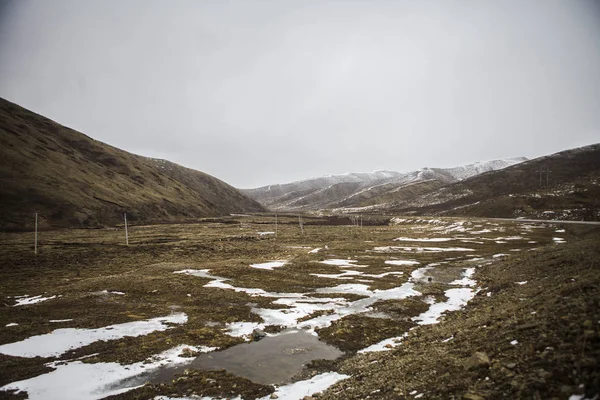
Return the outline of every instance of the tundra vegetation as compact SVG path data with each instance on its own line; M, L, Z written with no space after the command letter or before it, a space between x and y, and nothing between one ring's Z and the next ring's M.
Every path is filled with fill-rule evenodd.
M591 398L599 392L600 326L599 230L595 226L461 218L364 217L362 228L343 218L304 216L302 231L296 215L279 215L277 227L273 215L251 214L204 220L196 224L130 225L128 247L122 227L98 229L68 229L41 231L36 256L31 232L1 233L0 262L2 306L0 321L0 398L152 398L208 396L215 398L302 398L309 395L325 398L375 398L398 399L425 398ZM251 363L262 354L268 356L266 361Z

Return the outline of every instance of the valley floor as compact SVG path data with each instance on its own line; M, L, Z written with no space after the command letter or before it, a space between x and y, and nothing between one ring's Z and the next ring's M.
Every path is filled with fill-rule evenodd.
M446 399L534 398L591 399L600 393L600 229L593 226L565 225L537 222L447 218L441 219L393 218L389 225L337 226L306 224L301 232L294 217L280 217L276 226L272 217L239 215L197 224L142 226L130 228L130 245L126 247L121 229L42 231L39 255L32 254L32 233L0 234L0 294L0 398L64 399L129 398L150 399L189 398L300 399L310 395L323 398Z

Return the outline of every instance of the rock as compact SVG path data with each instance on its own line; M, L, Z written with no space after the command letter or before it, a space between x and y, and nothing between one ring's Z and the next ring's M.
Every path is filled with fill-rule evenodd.
M199 353L196 351L188 347L187 347L183 349L182 350L180 356L181 357L189 358L198 356Z
M464 367L468 370L480 368L485 367L489 367L490 363L490 360L486 353L480 352L475 352L467 361Z
M252 331L252 338L254 341L258 341L267 336L267 334L262 330L257 328Z
M272 393L270 397L270 399L277 399L279 398L277 394L273 393Z
M482 396L477 394L470 393L466 393L468 394L463 395L463 399L468 400L484 400L486 399Z
M507 368L512 370L513 369L516 367L516 363L508 363L504 366Z

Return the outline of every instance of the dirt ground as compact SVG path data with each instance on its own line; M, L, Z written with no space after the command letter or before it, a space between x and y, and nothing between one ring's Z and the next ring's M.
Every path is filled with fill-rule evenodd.
M0 346L63 328L94 328L167 315L175 310L187 313L188 321L164 331L109 341L98 341L52 358L26 358L0 354L0 386L49 372L46 362L86 357L84 363L113 362L129 365L181 344L209 346L224 349L246 341L226 333L227 323L263 321L252 309L286 308L265 297L205 286L212 279L172 273L184 269L210 269L210 274L227 278L235 287L260 289L278 293L309 293L316 298L327 296L315 291L345 282L312 274L340 274L340 267L322 263L325 259L356 259L372 275L390 272L388 260L397 258L418 260L421 266L442 261L446 270L471 265L466 253L389 253L372 250L378 247L416 244L392 241L398 237L452 237L456 232L439 230L435 224L411 219L401 224L363 227L306 225L302 234L294 217L280 217L276 229L272 218L264 216L235 216L223 221L176 225L137 226L130 229L130 246L125 246L123 229L41 231L38 256L33 254L32 233L0 233ZM574 394L585 394L590 398L599 393L600 325L600 231L591 227L566 226L565 244L552 240L560 226L547 226L525 232L528 240L496 240L522 234L524 224L470 220L466 223L480 235L461 234L471 242L451 243L473 249L468 255L486 260L473 276L480 291L463 310L447 313L439 324L418 326L412 318L428 309L425 297L442 301L448 286L441 277L415 286L423 296L381 301L372 305L372 312L385 314L384 319L365 313L351 314L317 330L320 339L341 349L346 355L335 361L313 361L296 379L303 379L320 372L335 371L351 376L318 395L327 398L450 398L485 399L504 398L565 399ZM223 371L190 371L169 383L148 385L113 397L147 399L159 395L181 396L190 395L252 399L268 395L275 389L269 385L261 385ZM408 281L417 265L393 267L399 274L370 279L369 290L389 290ZM388 351L362 354L356 351L396 335L410 332L402 344ZM33 305L14 307L17 297L24 295L61 296ZM285 267L269 270L250 268L249 264L287 259ZM26 394L0 391L0 398L26 398ZM365 297L355 293L339 293L335 295L352 301ZM439 226L443 228L466 219L443 219ZM73 319L64 326L49 321ZM274 333L281 327L269 326L266 330ZM441 246L440 242L419 245ZM484 232L489 225L497 231ZM260 233L277 230L277 235ZM510 257L493 257L501 253Z

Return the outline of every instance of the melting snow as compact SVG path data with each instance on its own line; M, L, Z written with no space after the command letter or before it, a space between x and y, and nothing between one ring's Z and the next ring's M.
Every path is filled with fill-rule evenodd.
M352 263L356 263L357 261L358 260L345 259L347 260L341 259L331 259L327 260L321 261L321 263L329 265L342 266L351 266Z
M402 342L404 338L408 337L408 331L401 336L386 339L358 351L358 353L378 352L381 351L388 351L395 347L399 346Z
M255 268L259 269L263 269L272 270L273 268L277 268L282 266L286 264L288 262L285 260L282 260L278 261L273 261L264 263L256 264L252 264L249 266Z
M278 387L274 393L279 400L300 400L315 393L323 391L338 382L349 377L348 375L345 375L334 372L327 372L315 376L307 380L299 381L291 384ZM272 395L268 395L259 400L267 400L273 398Z
M182 324L187 322L187 315L182 312L164 317L160 317L142 321L136 321L94 329L77 329L73 328L57 329L50 333L31 337L17 342L0 345L0 353L20 357L51 357L58 356L70 350L82 347L99 340L113 340L125 337L134 337L148 334L155 331L163 331L170 328L169 324Z
M467 268L463 273L462 277L461 279L450 282L451 285L471 286L475 286L476 285L476 281L472 279L471 278L475 271L475 268Z
M392 240L397 241L404 241L429 242L444 242L454 240L451 238L415 238L399 237Z
M411 260L387 260L383 263L390 265L416 265L421 264L417 261Z
M7 327L17 326L20 324L16 323L9 323L6 325L4 326Z
M418 247L396 246L383 246L381 247L376 247L371 251L380 252L399 252L397 251L422 253L423 252L427 253L440 252L463 251L474 251L474 249L467 248L453 247L442 248L440 247Z
M420 325L426 325L438 323L438 320L442 313L448 311L454 311L458 310L468 303L473 298L475 293L472 289L466 288L455 288L446 290L445 294L448 299L447 301L431 305L428 310L418 316L412 318Z
M129 378L133 378L166 365L189 363L191 359L178 356L185 347L200 352L206 352L215 350L215 348L203 347L199 348L191 346L181 345L150 358L144 362L140 362L128 365L121 365L117 363L94 363L90 364L79 361L67 362L53 362L45 365L56 369L51 372L37 376L33 378L8 384L0 388L0 390L12 390L27 391L29 399L97 399L125 392L138 387L139 383L132 383L124 388L122 382Z
M176 274L182 274L212 279L227 280L227 278L224 278L216 276L207 273L211 270L209 269L204 269L200 270L192 269L184 269L186 270L181 270L173 272Z
M57 297L56 295L49 297L42 297L42 295L37 295L39 296L26 297L28 296L14 296L17 298L16 303L14 306L20 306L33 304L53 299Z

